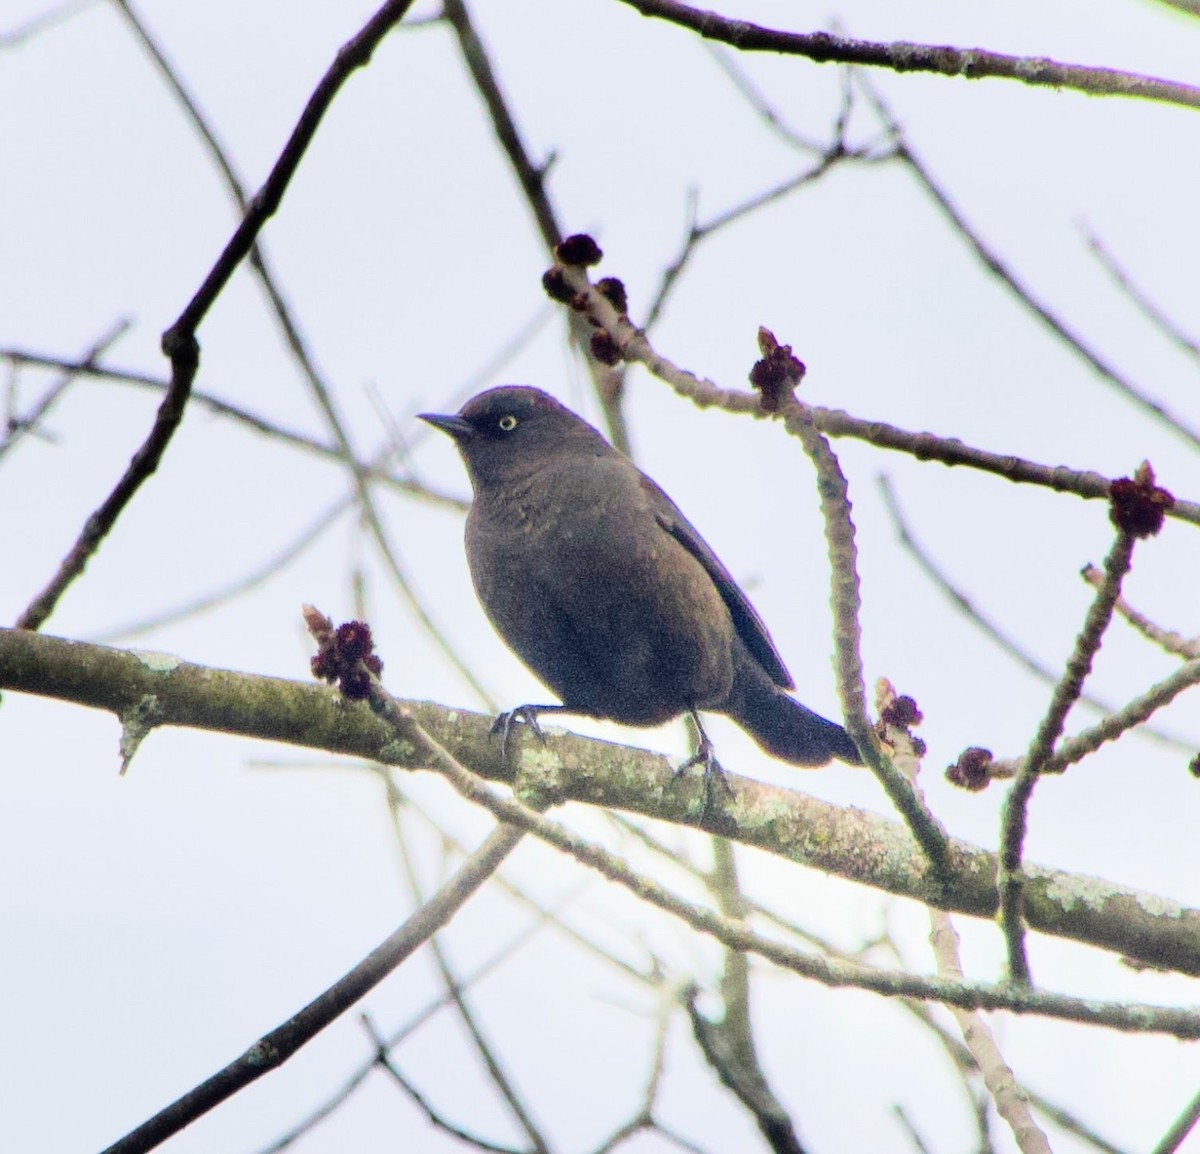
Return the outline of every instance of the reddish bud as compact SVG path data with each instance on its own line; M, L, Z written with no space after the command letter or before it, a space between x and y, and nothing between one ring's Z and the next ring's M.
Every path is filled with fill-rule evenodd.
M904 695L895 697L884 709L881 714L881 720L889 724L906 729L920 724L924 719L914 699L910 696Z
M590 350L593 357L598 361L608 366L616 365L623 359L620 349L607 332L600 330L591 334L590 341Z
M994 759L992 751L979 747L968 747L960 756L957 762L946 769L946 777L948 781L968 791L977 792L985 789L991 778L991 769Z
M557 261L565 266L587 267L597 265L602 258L602 251L594 239L586 234L575 234L566 238L555 247L554 254Z
M1110 486L1110 519L1122 532L1137 539L1156 535L1162 527L1166 512L1174 505L1175 499L1171 493L1155 484L1155 474L1147 460L1136 471L1133 478L1123 478L1113 481Z
M374 643L369 626L362 622L354 621L345 623L333 629L330 620L306 608L305 615L310 633L318 643L318 654L311 659L312 674L318 679L338 684L341 692L347 699L358 700L370 697L371 675L378 677L382 673L383 663L373 649Z
M542 284L545 291L551 298L562 303L569 303L575 295L575 291L566 283L562 269L558 267L554 267L543 273Z
M626 289L622 281L615 277L605 277L598 281L595 286L596 290L604 296L619 314L626 315L628 310Z
M790 345L780 345L771 331L761 326L758 331L758 344L762 357L753 366L749 375L750 384L761 392L760 404L763 411L770 413L777 412L786 398L806 374L806 366L793 353Z

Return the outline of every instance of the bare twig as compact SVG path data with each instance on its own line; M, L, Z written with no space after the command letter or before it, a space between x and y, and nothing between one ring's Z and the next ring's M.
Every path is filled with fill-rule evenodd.
M1200 447L1200 431L1188 424L1177 414L1150 396L1104 358L1059 316L1033 294L995 252L986 244L907 144L901 143L898 155L934 200L950 222L971 246L980 260L1047 329L1085 362L1098 378L1138 408L1151 416L1194 447Z
M1200 446L1200 431L1185 423L1180 417L1152 398L1106 360L1061 318L1034 294L983 239L917 155L887 104L863 75L857 73L856 78L896 145L896 154L930 197L946 219L972 249L981 263L1007 288L1024 308L1089 367L1101 381L1193 446Z
M773 30L745 21L732 19L673 0L622 0L643 15L665 20L742 52L762 52L802 56L818 63L832 62L881 67L900 72L921 72L968 79L991 77L1011 79L1026 84L1081 91L1093 95L1119 95L1200 108L1200 87L1108 68L1059 63L1043 57L1019 57L972 48L963 49L898 41L890 43L856 40L824 32L798 33Z
M964 1040L975 1060L998 1111L1010 1127L1022 1154L1050 1154L1050 1147L1045 1135L1033 1119L1026 1097L1001 1053L989 1028L981 1015L952 1006L950 1010L962 1032ZM958 935L948 914L931 908L931 938L939 974L962 979Z
M195 616L262 586L318 541L324 532L334 524L341 515L354 505L354 496L349 496L335 502L310 523L287 545L253 570L226 584L186 603L99 634L92 639L99 643L111 643L117 640L127 640L153 632L167 625Z
M640 1107L630 1119L615 1130L595 1148L594 1154L610 1154L626 1141L646 1129L659 1130L659 1126L653 1117L665 1069L665 1048L672 1015L677 1006L680 990L676 987L664 987L661 992L656 1018L656 1028L650 1067Z
M653 328L661 317L667 301L686 267L702 243L726 227L805 186L815 183L836 165L844 162L883 159L847 150L839 137L809 168L785 181L719 213L702 223L696 220L693 206L684 240L675 258L664 271L657 290L647 311L645 325L647 331Z
M881 751L866 709L866 693L861 657L861 633L859 621L861 602L854 523L851 516L847 482L839 462L827 440L814 428L810 410L793 399L781 409L786 429L800 441L815 468L829 554L837 658L838 686L847 728L864 759L926 853L936 873L945 881L949 870L946 832L908 781Z
M27 412L19 415L13 412L9 415L3 437L0 441L0 461L23 436L40 428L41 423L66 390L75 381L121 338L129 329L131 322L122 318L87 350L77 364L60 366L62 371L57 381L53 382L36 405Z
M286 1022L251 1046L242 1056L108 1148L104 1154L140 1154L153 1148L269 1071L275 1069L380 982L445 924L492 874L523 837L523 831L508 825L499 825L475 853L433 897L351 971Z
M720 986L724 1014L719 1021L710 1020L697 1008L695 988L686 993L685 1002L693 1028L693 1034L703 1054L722 1082L750 1113L774 1154L805 1154L791 1118L768 1082L757 1054L750 1014L749 964L745 953L728 947L724 950L724 965ZM714 866L710 885L722 914L733 921L744 922L747 910L739 886L733 846L723 838L713 837Z
M565 911L573 902L573 898L567 898L548 906L542 904L499 872L493 881L493 886L501 890L520 905L538 916L538 925L546 925L584 951L613 968L624 977L651 988L661 985L661 976L650 966L639 968L619 957L567 923L563 918ZM444 843L460 853L466 853L465 848L459 840L436 823L429 813L412 805L412 812L417 813ZM384 778L389 796L406 803L405 795L396 782L392 770L384 765L374 764L367 766L371 771Z
M1120 529L1105 564L1106 578L1093 601L1048 708L1003 807L998 883L1001 921L1008 952L1010 980L1023 985L1031 981L1024 936L1022 856L1027 824L1027 811L1036 782L1061 735L1068 712L1077 699L1108 626L1123 579L1131 564L1135 537Z
M360 1014L360 1020L377 1050L372 1065L383 1069L424 1114L432 1125L458 1139L465 1144L474 1148L501 1154L524 1154L523 1150L493 1143L469 1132L445 1119L401 1072L390 1055L387 1041L383 1038L368 1015Z
M933 1154L932 1150L924 1140L917 1129L915 1124L901 1104L897 1103L892 1107L898 1121L909 1137L917 1154Z
M261 190L250 202L246 214L202 284L178 318L163 335L162 346L172 365L171 382L149 433L114 489L89 519L53 579L18 618L19 628L35 630L44 623L68 587L79 575L142 484L154 473L182 418L199 364L198 327L239 264L250 250L267 220L274 214L326 111L350 74L368 63L376 46L410 6L412 0L387 0L356 36L344 45L312 94L296 126Z
M540 164L533 161L523 141L516 121L510 110L485 46L474 25L464 0L443 0L444 17L452 28L472 80L487 108L493 129L533 216L547 253L551 254L564 235L545 184L554 157ZM572 315L567 317L569 332L589 372L603 414L606 430L612 443L624 452L630 452L629 433L621 404L622 376L591 356L589 345L590 330L581 318Z
M257 1154L280 1154L344 1104L365 1081L377 1063L373 1057L361 1066L319 1106L268 1145L261 1148ZM550 910L527 926L501 949L463 978L459 984L463 989L472 987L523 949L532 937L543 929L553 925L557 910ZM424 1007L386 1037L383 1042L390 1052L452 1002L448 990ZM498 871L493 877L493 883L500 881L501 876Z
M845 962L866 965L865 953L878 943L872 942L857 950L842 950L827 938L800 926L793 920L743 894L742 902L748 912L765 919L831 957ZM900 1004L921 1026L930 1031L945 1049L956 1066L965 1074L975 1073L978 1068L975 1058L969 1049L941 1023L924 1003L909 999L900 999ZM1129 1154L1125 1150L1109 1142L1064 1108L1023 1084L1020 1089L1040 1112L1061 1128L1067 1130L1105 1154ZM693 876L711 884L707 874L682 858L671 849L625 819L618 819L622 828L634 833L651 851L662 855L665 862L684 869ZM900 957L893 947L891 956Z
M244 219L222 258L234 259L226 278L244 255L261 282L283 335L328 426L342 458L352 475L365 522L374 538L388 572L422 628L484 705L496 708L489 693L448 640L419 597L385 531L366 478L358 468L350 437L335 405L331 389L321 375L273 275L258 240L258 231L278 206L286 184L332 96L351 71L366 64L379 41L403 16L413 0L390 0L338 54L334 65L321 80L267 183L255 198L248 201L242 186L214 132L152 36L126 0L113 0L125 17L206 146ZM287 161L292 166L275 196L272 181ZM252 232L244 230L263 204L274 200ZM333 90L308 124L319 96L332 84ZM303 142L293 159L291 155L299 137Z
M1186 638L1177 632L1164 629L1130 605L1124 596L1119 596L1115 606L1116 612L1145 637L1168 653L1189 660L1200 657L1200 638ZM1088 564L1082 572L1084 580L1095 588L1099 588L1104 579L1104 574L1094 566Z
M1095 725L1061 742L1057 750L1043 765L1042 773L1058 773L1146 720L1184 691L1200 683L1200 658L1190 661L1118 710L1103 718Z
M1003 651L1040 680L1053 685L1060 674L1025 650L979 609L967 594L955 585L916 538L900 505L890 479L881 473L876 479L886 507L903 547L929 579L968 620ZM1194 753L1194 744L1149 727L1140 729L1141 736L1182 752ZM1112 704L1085 692L1081 692L1079 702L1102 714L1111 714L1115 708ZM1123 598L1117 601L1117 612L1125 615Z
M502 1064L491 1042L486 1038L474 1012L468 1003L462 982L453 974L438 936L430 938L430 949L445 990L487 1071L491 1080L508 1106L513 1117L537 1154L548 1154L549 1145ZM411 897L416 904L422 904L424 900L416 869L406 840L396 825L396 841ZM393 823L397 818L396 807L390 806ZM386 1049L379 1052L386 1055Z
M788 125L783 118L754 83L745 70L737 65L735 56L712 44L705 44L710 56L742 96L772 131L793 149L818 156L828 152L827 148ZM849 85L844 88L843 114L838 117L840 127L843 131L848 119L848 106L851 99ZM838 132L837 138L841 138L844 132ZM842 75L849 74L847 68Z
M920 460L934 460L948 466L966 465L1017 483L1032 484L1070 493L1085 499L1109 501L1113 480L1092 471L1071 469L1065 466L1047 466L1012 456L970 447L955 438L901 429L881 421L855 417L842 410L812 406L808 408L814 428L827 436L853 438L887 449L903 452ZM675 364L652 345L643 330L638 329L593 287L581 268L565 268L562 276L572 289L586 299L587 315L610 336L625 360L645 365L649 372L701 408L717 407L723 411L765 417L757 393L726 389ZM1200 503L1177 499L1165 515L1200 526Z
M1151 1154L1172 1154L1180 1148L1200 1118L1200 1092L1188 1104L1153 1150Z
M67 1L36 15L14 28L0 33L0 50L20 46L39 35L66 21L92 5L96 0L65 0Z
M1080 225L1081 230L1089 250L1128 298L1159 331L1191 357L1200 360L1200 343L1183 332L1147 294L1139 288L1096 234L1084 225Z

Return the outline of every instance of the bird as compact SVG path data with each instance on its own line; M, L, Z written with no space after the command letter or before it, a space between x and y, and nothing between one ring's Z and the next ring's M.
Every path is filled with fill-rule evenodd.
M863 760L846 730L788 695L795 685L761 618L722 562L666 493L587 422L542 389L507 384L476 394L456 414L420 413L419 418L451 437L465 464L474 495L465 526L466 556L476 595L492 625L511 650L562 703L523 705L499 715L492 731L502 730L506 744L513 721L525 721L539 736L538 715L558 711L640 727L656 726L687 713L697 726L697 751L677 772L699 763L725 780L698 713L708 711L729 716L767 753L794 766L821 766L835 758L855 766Z

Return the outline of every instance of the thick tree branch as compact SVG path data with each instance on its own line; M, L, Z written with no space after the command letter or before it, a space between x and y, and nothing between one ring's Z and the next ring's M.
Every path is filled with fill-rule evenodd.
M152 704L155 723L211 730L366 758L410 769L426 769L429 760L415 745L401 740L364 705L350 705L324 686L202 667L164 654L140 654L12 630L0 630L0 687L37 694L126 715L143 715ZM954 839L949 842L950 877L945 891L903 825L858 809L844 808L728 773L732 794L712 807L710 830L792 861L901 896L978 917L992 918L997 910L996 855ZM494 781L512 782L515 765L536 769L553 782L555 802L575 801L625 810L693 827L705 801L702 781L677 778L670 758L639 749L548 731L544 746L527 736L518 739L509 765L490 735L491 717L415 701L408 706L425 730L477 773ZM1126 889L1098 878L1025 866L1025 915L1029 928L1111 950L1155 966L1200 976L1200 912L1160 897Z

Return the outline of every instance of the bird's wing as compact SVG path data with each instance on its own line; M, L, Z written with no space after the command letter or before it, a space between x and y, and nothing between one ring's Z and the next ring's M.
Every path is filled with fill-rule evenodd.
M775 684L785 689L794 689L794 683L761 618L732 576L699 533L662 489L643 473L641 480L660 526L695 558L711 577L730 613L736 632L749 651Z

